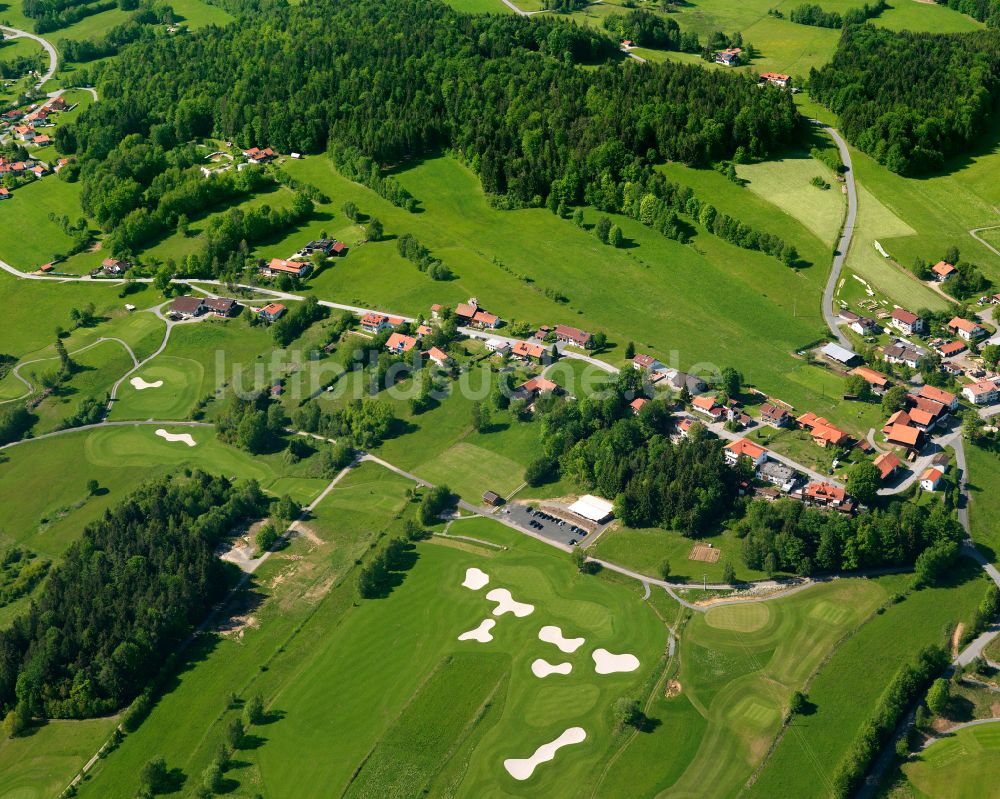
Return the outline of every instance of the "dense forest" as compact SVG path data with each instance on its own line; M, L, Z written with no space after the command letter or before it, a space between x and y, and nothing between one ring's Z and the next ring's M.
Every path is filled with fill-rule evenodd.
M982 31L966 34L936 34L893 31L866 24L845 29L832 61L821 69L810 70L809 93L840 116L842 129L850 141L896 173L917 174L940 168L947 156L963 151L984 129L1000 92L1000 31Z
M939 3L955 10L968 15L992 28L1000 27L1000 0L935 0Z
M677 445L670 441L671 415L666 405L658 400L645 404L637 417L629 406L629 400L636 395L642 375L630 369L620 372L616 388L600 398L585 397L574 403L554 402L542 418L542 456L527 469L526 480L531 485L559 473L581 488L615 499L616 515L627 525L635 527L661 526L695 536L707 533L731 509L738 492L738 473L724 464L721 441L696 436Z
M172 481L165 478L146 485L88 527L51 574L28 611L0 633L0 712L6 713L18 705L35 716L77 718L110 713L128 704L157 672L169 651L184 639L226 591L227 583L222 562L214 555L215 546L239 523L266 513L267 500L255 482L236 483L197 472L189 479Z
M791 140L799 120L789 93L758 87L754 77L675 64L649 65L611 63L618 49L607 35L557 19L465 15L430 0L361 1L357 3L276 8L224 29L211 28L187 37L164 38L124 50L116 61L94 68L103 100L57 133L60 148L80 155L85 200L114 206L114 214L99 214L104 229L113 229L133 211L148 206L149 191L173 168L167 187L188 181L193 162L173 154L193 138L210 135L232 139L244 146L270 146L281 152L335 150L338 164L363 172L361 157L382 168L422 154L450 150L478 172L485 190L506 207L541 205L556 185L562 201L573 206L608 184L623 185L665 158L704 165L724 158L765 156ZM368 168L368 181L406 208L413 202ZM580 62L598 63L597 69L579 69ZM391 39L393 47L372 46Z

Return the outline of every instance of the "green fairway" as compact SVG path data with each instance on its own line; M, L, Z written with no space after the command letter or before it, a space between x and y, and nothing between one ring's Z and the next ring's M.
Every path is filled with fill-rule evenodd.
M356 470L326 498L309 524L313 537L295 542L288 558L272 558L260 578L260 589L272 597L253 613L258 621L238 638L218 639L160 703L143 727L97 768L80 796L132 797L136 768L155 751L196 779L232 713L225 710L226 691L262 691L277 720L259 729L259 743L238 753L241 765L226 775L239 783L238 796L264 790L269 797L360 796L415 795L569 796L597 769L612 740L610 705L617 696L636 690L651 673L664 649L666 632L635 589L578 573L563 554L481 518L460 523L452 532L505 543L505 550L433 540L417 545L415 565L386 599L366 601L352 608L353 583L339 581L378 530L399 525L392 517L409 515L405 480L369 463ZM529 617L498 616L491 643L459 642L456 637L488 617L494 603L460 585L471 565L490 574L489 588L506 586L516 599L536 605ZM586 728L586 741L561 751L525 782L515 782L502 767L505 757L524 757L574 724ZM616 653L631 652L641 659L638 672L595 675L590 653L601 645ZM587 644L574 654L564 654L536 637L542 624L560 624L567 635L583 634ZM573 674L538 679L528 667L534 657L573 663ZM183 725L185 735L164 734Z
M598 796L702 797L710 784L712 797L735 796L761 761L779 727L790 693L801 687L837 643L887 596L877 583L851 580L817 586L788 598L752 605L716 608L705 614L695 613L683 629L680 644L680 670L669 696L659 693L650 713L664 722L649 735L637 735L611 767ZM845 612L835 619L816 620L816 609L825 606L842 607Z
M186 419L195 405L204 376L204 367L198 361L166 355L161 355L148 365L140 369L127 381L121 385L111 418L116 419ZM131 379L139 379L150 385L137 387L131 383ZM162 380L162 386L154 385Z
M30 735L12 739L5 736L0 741L0 795L6 799L49 799L60 794L83 763L90 758L104 742L118 721L116 716L82 721L51 721L33 731Z
M997 789L1000 784L1000 722L959 730L936 742L902 767L913 796L920 799L946 796L955 799L983 799L997 796Z
M967 621L982 598L987 583L971 561L963 559L954 569L953 582L949 585L913 592L901 603L889 605L881 615L876 615L838 649L831 659L823 666L809 690L809 700L816 705L815 713L795 718L791 734L785 735L767 762L749 793L751 797L793 796L806 798L829 796L832 774L860 728L869 718L877 700L900 666L928 644L945 644L947 631L958 621ZM821 611L809 621L816 626L824 624L839 611L849 610L849 606L838 603ZM897 591L910 581L908 576L879 579L887 593Z
M184 468L199 468L225 476L257 479L265 489L278 493L288 493L301 502L310 500L327 481L308 476L309 462L285 466L280 455L254 456L218 441L212 428L184 428L164 426L169 433L190 433L197 443L193 448L181 442L169 442L155 435L156 425L136 425L69 433L45 440L26 443L5 451L6 460L0 462L0 496L21 498L15 503L7 503L0 531L0 548L19 543L50 557L57 557L79 534L84 525L118 502L141 481ZM97 496L88 496L86 486L90 479L97 480L102 490ZM66 473L66 464L72 464L72 475Z

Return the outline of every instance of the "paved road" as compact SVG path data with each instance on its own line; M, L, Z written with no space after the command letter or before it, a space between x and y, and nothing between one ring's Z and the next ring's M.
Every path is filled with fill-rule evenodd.
M848 168L845 173L848 201L848 209L842 232L832 264L831 272L824 292L822 312L829 328L836 337L841 346L851 349L853 345L837 324L837 316L833 309L834 305L834 296L844 263L850 247L855 227L858 203L851 156L847 144L836 129L817 120L809 120L814 124L826 130L837 145L842 163Z
M51 79L56 71L58 64L58 55L53 45L46 40L32 33L25 31L0 25L0 29L14 38L27 38L38 42L46 51L49 57L49 67L46 73L44 73L36 84L36 88L41 88L47 81Z

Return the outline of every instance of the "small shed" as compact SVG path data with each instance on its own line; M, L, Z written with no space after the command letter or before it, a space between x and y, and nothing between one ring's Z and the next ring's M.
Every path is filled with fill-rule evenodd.
M495 507L503 504L503 499L500 495L493 491L487 490L482 496L483 503L488 506Z

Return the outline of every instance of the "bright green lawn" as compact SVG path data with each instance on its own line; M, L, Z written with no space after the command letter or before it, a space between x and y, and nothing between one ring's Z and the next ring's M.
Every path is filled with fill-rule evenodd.
M1000 556L1000 526L997 521L1000 517L1000 457L993 453L971 444L966 444L965 451L969 473L967 477L970 500L969 514L973 537L987 556L995 563Z
M876 616L840 648L830 661L825 664L808 692L810 701L816 705L816 713L795 718L790 734L785 735L748 794L752 797L796 796L801 798L829 796L832 775L861 725L868 720L878 698L901 665L926 645L945 643L949 625L968 620L984 594L985 584L978 568L969 560L962 560L955 570L954 584L911 593L903 602L889 606L883 614ZM879 580L891 593L905 587L910 577L901 576ZM830 609L847 613L847 605Z
M959 730L936 742L902 767L913 796L920 799L946 796L955 799L981 799L988 796L996 796L997 787L1000 783L1000 723L996 723Z
M198 361L160 354L153 362L137 371L131 378L120 386L117 401L113 410L113 419L182 419L187 418L199 396L198 392L204 377L204 367ZM140 378L147 384L163 383L159 387L147 385L141 388L133 386L130 381L135 378Z
M697 539L697 542L710 544L723 552L716 563L688 560L695 541L676 532L653 528L638 529L616 526L604 532L588 550L589 555L604 559L658 579L663 561L668 560L671 567L670 580L699 582L704 578L711 582L721 582L725 562L732 562L739 580L764 579L763 573L747 568L742 561L742 544L736 536L729 532Z
M53 260L56 254L67 254L73 243L58 224L49 220L49 214L54 213L58 218L67 215L73 222L82 216L80 201L81 184L64 182L57 175L49 174L41 179L33 181L13 191L11 198L0 205L0 259L27 272ZM31 235L25 235L24 231L31 231Z
M50 721L27 736L11 739L4 736L0 741L0 795L8 799L47 799L59 795L79 769L102 745L118 721L114 716L83 721Z

